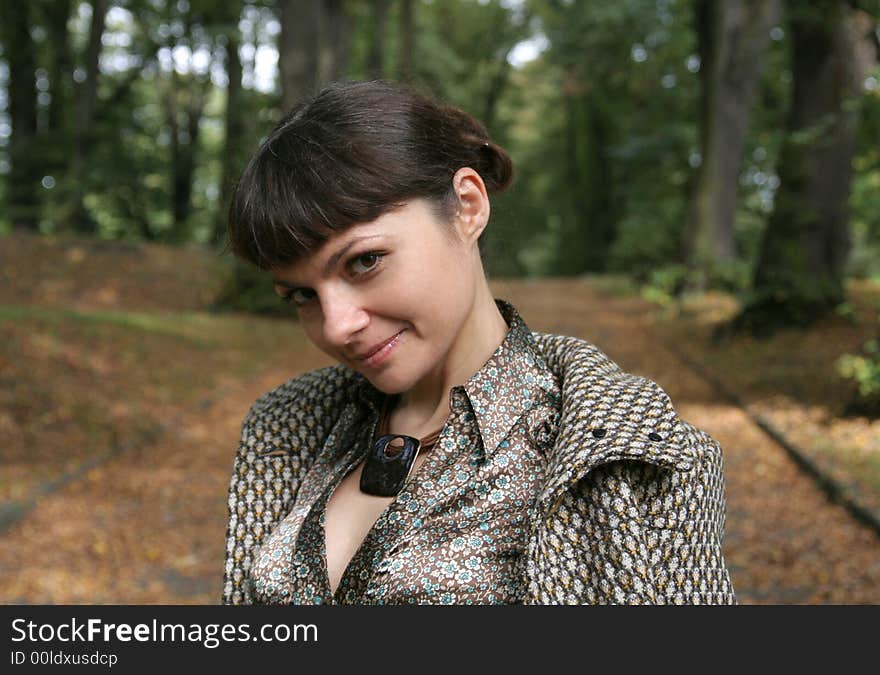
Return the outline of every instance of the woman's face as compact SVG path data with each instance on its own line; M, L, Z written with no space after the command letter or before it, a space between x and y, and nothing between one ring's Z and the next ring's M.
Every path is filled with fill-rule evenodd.
M427 376L442 374L451 364L446 363L462 327L475 304L479 255L474 242L465 242L451 224L440 221L427 201L418 199L369 223L356 225L332 237L321 249L304 261L273 271L276 292L296 305L303 328L311 341L326 354L366 376L377 389L389 394L407 391Z

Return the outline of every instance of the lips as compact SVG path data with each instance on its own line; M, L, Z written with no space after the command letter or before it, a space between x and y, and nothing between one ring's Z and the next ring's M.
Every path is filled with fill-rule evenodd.
M360 360L365 360L374 355L400 335L404 331L402 330L382 342L375 345L365 352L355 356L355 359Z

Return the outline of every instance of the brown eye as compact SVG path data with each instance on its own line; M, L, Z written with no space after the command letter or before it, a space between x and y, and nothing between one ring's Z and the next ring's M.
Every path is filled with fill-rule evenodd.
M316 296L314 290L306 288L298 288L293 290L287 295L282 298L284 300L288 302L292 302L296 305L302 305L306 304Z
M383 255L373 252L361 255L354 259L351 264L352 271L357 275L365 274L377 266Z

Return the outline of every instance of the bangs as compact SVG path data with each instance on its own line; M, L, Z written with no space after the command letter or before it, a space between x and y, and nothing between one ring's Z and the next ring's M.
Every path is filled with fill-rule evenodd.
M372 221L401 204L399 199L389 200L381 174L372 166L352 165L350 156L345 160L334 156L333 148L295 133L280 134L276 132L265 141L244 171L231 200L229 219L230 244L235 254L266 270L293 264L313 254L332 236L357 224Z

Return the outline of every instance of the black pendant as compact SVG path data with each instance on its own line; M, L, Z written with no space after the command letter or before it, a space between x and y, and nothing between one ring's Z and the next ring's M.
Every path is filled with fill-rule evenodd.
M360 480L360 490L365 493L377 496L389 497L397 495L403 487L411 470L421 445L420 440L410 436L395 434L390 434L379 437L365 461ZM402 439L404 445L390 445L394 439Z

